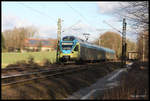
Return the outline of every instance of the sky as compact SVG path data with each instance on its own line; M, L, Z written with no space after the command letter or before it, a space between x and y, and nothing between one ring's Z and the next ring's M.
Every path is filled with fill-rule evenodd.
M122 31L122 21L117 18L113 12L119 7L122 6L117 2L80 2L66 2L68 1L62 2L32 2L4 2L4 1L0 4L2 4L2 31L4 31L8 29L12 29L15 27L19 28L20 27L24 27L33 26L37 28L38 32L38 34L34 37L41 38L57 38L57 24L58 18L61 18L62 22L61 24L62 28L62 37L66 35L73 35L78 37L84 39L83 33L88 33L90 34L89 39L89 41L93 41L99 37L99 35L103 34L104 32L111 31L118 32L115 30L107 24L105 22L109 23L111 25L121 31ZM132 30L128 24L127 29L127 36L130 40L134 41L136 40L136 36L137 35L133 34ZM122 3L125 5L125 2Z

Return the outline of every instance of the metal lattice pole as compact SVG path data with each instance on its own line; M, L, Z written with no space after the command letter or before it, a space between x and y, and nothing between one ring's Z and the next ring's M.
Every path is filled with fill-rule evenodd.
M59 44L61 36L61 19L59 17L57 25L58 26L57 35L57 48L56 61L58 64L59 60L59 50L60 52L59 48Z
M145 51L144 46L145 48L144 43L144 33L142 36L143 41L142 39L143 45L143 52L142 59L144 63L144 53Z
M125 67L126 63L126 45L127 47L126 40L126 21L124 17L123 21L123 25L122 38L122 67Z

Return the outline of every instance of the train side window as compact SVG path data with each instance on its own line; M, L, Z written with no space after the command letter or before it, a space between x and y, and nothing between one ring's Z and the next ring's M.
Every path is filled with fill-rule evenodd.
M75 46L74 51L78 51L79 46L77 44L76 47Z

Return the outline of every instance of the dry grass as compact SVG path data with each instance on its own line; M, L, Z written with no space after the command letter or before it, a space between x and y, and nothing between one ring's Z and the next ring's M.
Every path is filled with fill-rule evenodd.
M118 100L123 99L142 99L147 100L148 98L148 94L149 96L148 91L149 93L148 88L149 90L148 83L148 69L142 69L140 68L141 66L148 67L148 64L139 62L136 63L132 65L133 68L129 71L128 75L122 77L121 83L119 87L116 87L112 89L106 91L103 98L104 100L107 99L111 100L118 99ZM140 96L147 95L144 97L136 97L136 98L134 97L135 95Z

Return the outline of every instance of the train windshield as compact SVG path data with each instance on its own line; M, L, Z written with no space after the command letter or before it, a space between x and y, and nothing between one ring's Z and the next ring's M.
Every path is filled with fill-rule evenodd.
M71 50L72 49L72 45L62 45L62 49L65 50Z

